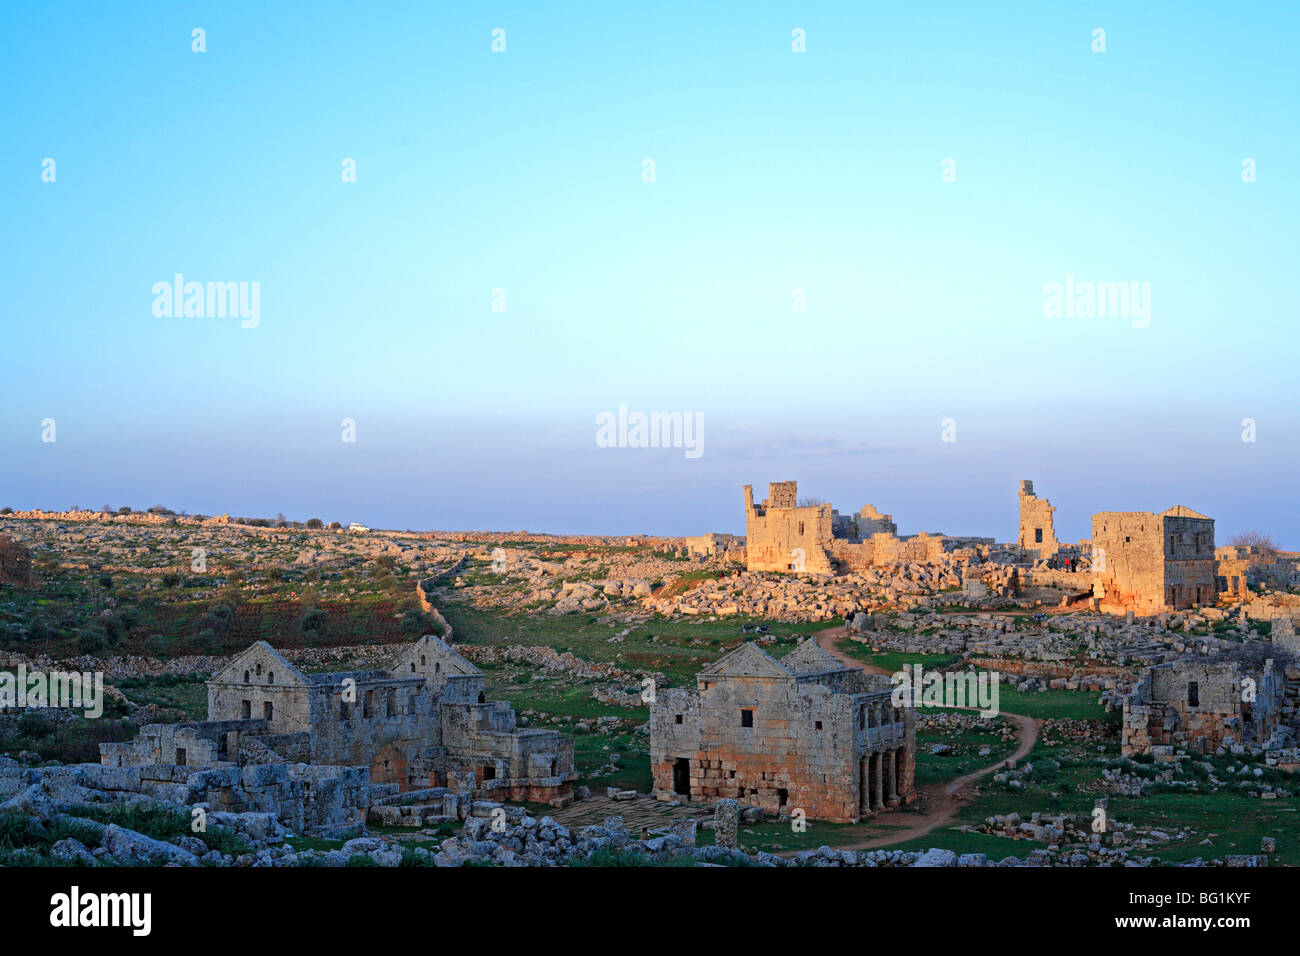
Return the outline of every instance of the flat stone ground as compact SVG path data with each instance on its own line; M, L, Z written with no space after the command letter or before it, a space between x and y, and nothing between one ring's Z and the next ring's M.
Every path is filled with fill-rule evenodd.
M685 804L673 807L648 795L640 795L634 800L614 800L602 795L598 796L593 794L592 798L575 802L561 810L553 810L547 814L560 823L571 828L602 824L608 816L622 816L625 827L634 834L641 828L662 826L671 821L692 818L712 820L713 814L711 805Z

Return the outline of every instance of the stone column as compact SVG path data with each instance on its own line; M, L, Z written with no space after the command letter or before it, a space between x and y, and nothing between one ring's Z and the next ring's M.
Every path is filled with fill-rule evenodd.
M871 790L870 757L861 757L859 761L860 789L859 806L863 817L870 815L872 809L871 802Z
M883 778L882 755L878 752L871 755L873 774L872 809L882 809L884 805L883 794Z
M886 771L885 775L886 781L886 805L892 808L898 806L899 802L897 783L897 761L895 749L884 752L884 760L886 764Z
M738 845L739 804L735 799L725 798L717 801L715 805L714 816L715 845L721 848L735 849Z

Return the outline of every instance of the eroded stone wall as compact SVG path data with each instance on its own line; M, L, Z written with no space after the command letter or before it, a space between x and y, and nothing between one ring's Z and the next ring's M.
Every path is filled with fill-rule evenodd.
M1036 560L1045 560L1055 556L1060 546L1054 530L1053 513L1055 509L1048 500L1035 495L1032 481L1021 480L1019 492L1019 525L1018 546L1033 553Z

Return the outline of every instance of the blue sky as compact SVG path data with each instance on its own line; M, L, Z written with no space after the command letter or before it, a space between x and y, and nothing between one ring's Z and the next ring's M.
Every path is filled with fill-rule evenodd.
M847 4L392 4L379 9L321 2L307 15L284 4L50 4L6 11L0 33L4 376L0 378L0 505L49 508L163 504L193 512L357 520L379 527L682 533L743 529L740 486L787 479L847 512L871 501L901 528L1013 537L1019 478L1053 500L1063 537L1086 537L1092 512L1191 506L1216 518L1219 540L1254 527L1298 548L1295 284L1300 183L1296 6L1261 3L1243 17L1218 4ZM705 450L596 447L595 416L618 407L702 414ZM259 282L261 320L155 317L153 286L179 272L192 281ZM1151 283L1151 320L1045 317L1044 286L1064 279ZM356 443L340 441L342 419L356 420ZM193 28L206 30L206 53L191 52ZM806 53L791 52L793 29L806 31ZM57 441L41 441L43 419L56 420ZM1257 182L1242 183L1244 158L1256 161ZM941 442L941 420L952 418L957 441ZM1241 441L1244 418L1256 421L1256 442ZM506 30L506 52L491 52L496 27ZM491 311L493 289L505 289L506 311ZM55 182L41 181L44 158L56 160ZM1106 52L1092 52L1094 28L1105 29Z

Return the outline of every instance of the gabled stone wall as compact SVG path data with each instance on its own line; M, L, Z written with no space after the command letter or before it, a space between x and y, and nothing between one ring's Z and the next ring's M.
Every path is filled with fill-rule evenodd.
M651 760L657 799L710 802L727 797L778 814L802 810L808 818L851 823L875 812L914 798L914 719L911 710L892 708L887 678L875 681L861 671L837 668L822 674L793 674L768 657L772 667L729 673L724 659L699 675L695 690L661 689L651 707Z

